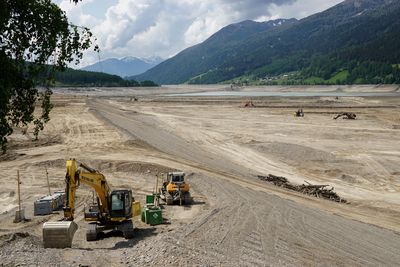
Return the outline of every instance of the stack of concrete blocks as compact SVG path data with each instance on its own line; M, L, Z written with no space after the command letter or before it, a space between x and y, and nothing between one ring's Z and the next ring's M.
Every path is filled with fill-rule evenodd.
M61 209L63 208L65 203L64 204L65 200L65 192L63 191L56 191L52 194L55 196L56 196L57 202L57 206L56 210Z
M63 207L65 198L65 193L62 191L56 191L55 193L49 196L46 196L39 199L35 201L34 206L34 214L35 216L40 215L47 215L52 213L53 211L58 210Z
M45 196L47 197L43 197L35 201L34 206L34 216L42 215L46 215L51 214L53 210L52 205L53 207L53 200L52 196Z

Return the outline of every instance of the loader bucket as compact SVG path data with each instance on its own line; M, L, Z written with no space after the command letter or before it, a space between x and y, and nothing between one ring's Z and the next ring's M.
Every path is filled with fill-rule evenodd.
M43 224L43 240L44 248L70 248L72 245L72 241L75 233L78 228L78 226L75 222L71 221L58 221L56 222L47 222Z

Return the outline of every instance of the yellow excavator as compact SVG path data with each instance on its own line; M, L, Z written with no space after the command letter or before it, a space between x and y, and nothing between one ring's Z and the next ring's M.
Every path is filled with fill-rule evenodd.
M132 210L134 198L132 196L132 191L127 189L111 190L103 174L98 171L91 168L80 162L78 170L75 159L71 159L66 162L66 168L67 170L65 179L66 185L66 197L64 211L64 217L61 221L53 222L47 222L43 224L43 242L45 248L60 248L71 247L73 237L78 227L74 221L75 205L75 193L81 182L93 188L97 195L97 204L89 206L85 211L85 220L89 221L86 234L87 241L92 241L97 240L99 233L105 230L114 230L122 232L123 236L128 239L133 237L134 229L132 220L133 210Z

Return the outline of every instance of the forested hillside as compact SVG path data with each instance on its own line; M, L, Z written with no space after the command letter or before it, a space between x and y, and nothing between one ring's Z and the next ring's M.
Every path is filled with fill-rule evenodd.
M119 76L115 75L106 74L106 73L76 70L68 68L64 72L60 72L56 73L55 78L56 86L85 86L108 87L122 87L127 86L131 87L146 86L159 86L151 81L146 81L138 82L134 80L125 80Z
M293 84L394 83L400 83L400 5L400 1L388 0L347 0L325 11L297 21L293 20L284 21L278 25L274 22L261 24L254 22L245 22L229 26L218 32L201 44L187 49L170 59L141 75L134 77L138 79L152 79L159 83L215 83L236 80L270 84ZM239 25L247 25L239 27L241 30L230 32L226 30ZM262 29L261 25L273 25Z
M243 41L258 33L267 31L269 29L296 22L295 18L290 20L279 20L260 23L252 21L245 21L235 24L230 25L222 29L200 44L189 48L183 51L176 56L163 62L141 75L130 77L137 80L151 79L163 83L169 84L174 83L182 83L187 81L191 78L217 68L222 63L228 59L240 54L236 49Z

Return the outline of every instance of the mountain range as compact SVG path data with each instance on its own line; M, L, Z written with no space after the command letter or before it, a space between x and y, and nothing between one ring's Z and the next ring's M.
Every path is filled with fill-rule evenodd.
M87 66L80 69L82 70L96 72L101 72L109 74L116 75L123 77L131 76L140 74L155 66L164 60L159 57L146 58L128 57L124 57L119 59L117 58L109 58Z
M292 19L283 19L265 22L245 21L227 26L216 33L202 43L186 49L169 59L148 70L142 74L131 77L138 80L151 80L163 84L198 83L216 83L238 79L257 80L270 80L277 77L288 77L285 82L309 83L400 83L400 0L347 0L331 8L300 20Z

